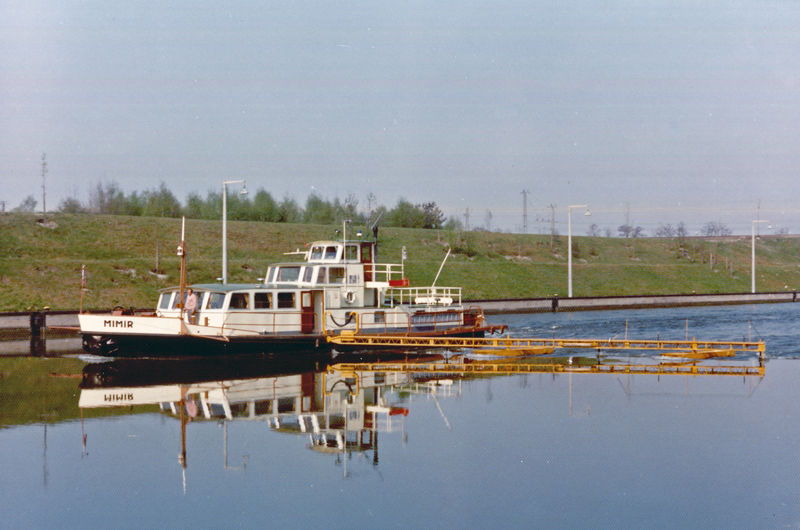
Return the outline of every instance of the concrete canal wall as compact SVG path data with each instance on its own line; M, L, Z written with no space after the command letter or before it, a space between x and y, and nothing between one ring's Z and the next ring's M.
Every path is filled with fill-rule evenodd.
M754 293L702 294L649 296L548 298L491 300L470 300L465 305L480 305L486 314L555 312L572 311L659 308L690 306L735 305L761 303L790 303L799 301L797 292L777 292L773 293Z
M464 303L468 306L481 306L486 314L553 312L599 310L656 308L764 303L790 303L799 301L797 292L776 292L774 293L756 293L702 294L647 296L548 298L515 299L493 300L470 300ZM17 330L43 328L78 327L77 311L53 311L38 313L0 313L0 330Z
M32 329L45 326L52 327L78 327L78 311L50 311L46 312L32 313L26 312L22 313L0 313L0 330L25 329Z

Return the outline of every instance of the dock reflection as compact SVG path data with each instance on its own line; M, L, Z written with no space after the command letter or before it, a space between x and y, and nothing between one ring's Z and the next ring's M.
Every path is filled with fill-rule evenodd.
M228 424L234 422L264 422L273 432L300 436L311 451L335 457L335 465L342 466L344 476L348 477L347 462L354 454L371 461L372 467L379 464L379 435L400 435L403 445L408 441L404 421L411 411L410 400L416 395L425 395L433 399L446 424L448 419L438 401L439 397L460 396L464 381L534 373L569 375L569 416L579 414L572 407L572 374L657 375L673 374L694 377L701 375L736 375L764 377L764 366L753 367L699 362L616 365L566 359L468 362L460 357L448 358L436 356L374 363L347 362L328 365L328 360L310 357L281 360L258 358L227 358L172 360L118 360L88 365L83 369L79 402L80 409L156 405L163 414L181 422L181 451L179 460L184 469L188 464L186 433L191 424L217 421L223 428L223 466L227 469L246 469L248 455L242 455L241 467L228 462L227 438Z

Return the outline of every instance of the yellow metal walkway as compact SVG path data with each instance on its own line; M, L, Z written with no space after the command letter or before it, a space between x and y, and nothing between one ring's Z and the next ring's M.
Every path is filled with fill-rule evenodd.
M705 358L733 356L737 352L746 352L757 353L762 357L765 350L765 342L736 342L702 341L693 340L687 341L611 339L606 340L590 339L560 339L495 337L473 338L447 337L422 337L387 335L365 335L343 332L342 334L328 337L330 343L347 346L360 346L365 348L386 347L411 348L425 348L491 350L501 354L503 350L515 351L525 355L550 354L554 349L585 348L601 350L629 350L671 352L692 355L676 355L683 357Z
M420 363L398 362L364 363L342 363L331 365L328 369L338 371L345 375L360 372L393 372L447 374L492 374L501 375L525 373L576 373L674 375L707 376L755 376L762 377L766 374L764 366L708 366L692 364L669 364L635 365L612 364L604 365L575 365L548 363L511 363L493 361L495 362L451 363L446 362Z

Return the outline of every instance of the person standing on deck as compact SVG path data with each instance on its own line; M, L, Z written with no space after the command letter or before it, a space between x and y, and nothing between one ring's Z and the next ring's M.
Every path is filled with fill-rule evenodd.
M197 306L197 296L190 287L187 291L187 296L185 304L185 308L188 318L188 322L191 324L195 324L195 314Z

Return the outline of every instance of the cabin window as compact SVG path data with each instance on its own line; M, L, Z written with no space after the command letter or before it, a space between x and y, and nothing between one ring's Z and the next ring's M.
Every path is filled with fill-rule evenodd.
M307 267L304 269L303 278L303 282L305 282L309 283L312 281L313 269L312 267Z
M254 304L255 309L268 309L272 308L272 293L255 293Z
M372 261L371 251L372 247L368 244L364 244L361 249L362 253L361 260L364 263L368 263Z
M329 273L329 283L344 283L345 271L344 267L331 267Z
M318 270L317 278L316 283L319 284L326 284L327 282L327 268L325 267L320 267Z
M277 413L288 413L295 412L295 400L292 396L287 398L278 398L277 403L278 403L277 408Z
M295 308L295 292L278 292L278 308Z
M313 260L318 260L322 259L323 255L323 247L312 247L312 250L310 255L310 259Z
M358 245L347 245L345 251L345 259L350 260L358 260Z
M277 270L278 269L274 267L270 267L268 270L267 276L265 280L265 283L274 283Z
M245 418L249 416L249 403L230 403L231 416L235 418Z
M281 282L295 282L299 280L300 274L300 267L279 267L276 281Z
M221 309L224 303L225 295L224 293L214 292L209 293L208 309Z
M374 314L374 322L377 323L385 323L386 321L385 316L385 312L383 311L376 311Z
M159 305L159 309L168 309L170 306L170 301L173 294L172 292L166 292L161 294Z
M255 415L260 416L264 415L271 414L272 410L271 400L254 400L255 410Z
M203 308L203 304L205 299L206 292L204 291L202 292L196 292L197 298L197 305L196 307L198 310Z
M172 309L177 309L180 299L180 292L174 292L175 295L172 301ZM205 292L197 293L197 309L202 308L203 299ZM185 301L188 296L188 291L184 291L183 299L185 305ZM164 302L162 299L162 305Z
M328 246L330 247L326 247L325 254L325 259L328 260L335 260L337 256L337 248L334 246Z
M229 308L233 310L240 310L249 309L249 293L232 293Z

